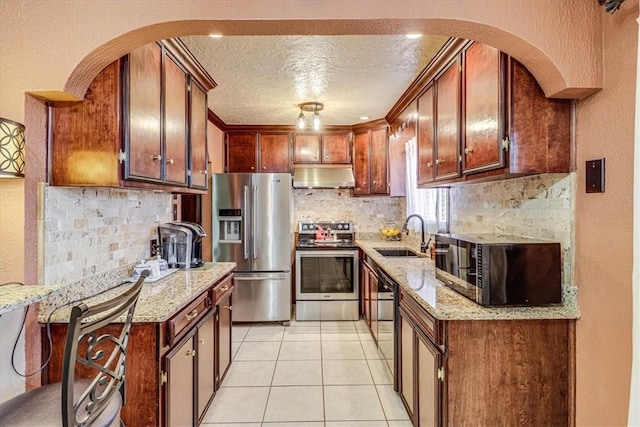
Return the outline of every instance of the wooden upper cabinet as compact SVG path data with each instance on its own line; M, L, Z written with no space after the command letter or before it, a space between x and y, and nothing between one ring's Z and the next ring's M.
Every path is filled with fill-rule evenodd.
M510 68L510 83L511 101L507 115L509 123L508 160L510 173L568 173L571 169L571 120L572 100L564 99L550 99L545 97L544 93L533 76L523 65L512 59L509 64Z
M293 163L313 163L336 164L351 164L351 151L349 133L344 133L304 134L295 134L293 146Z
M345 133L339 134L322 134L322 163L338 163L347 164L351 162L349 138L349 135Z
M319 134L294 134L293 163L320 163L322 160L321 153L322 155L322 136Z
M380 129L371 131L370 138L371 149L370 154L370 169L371 185L370 190L371 194L384 195L389 194L388 165L388 145L387 128Z
M190 122L190 158L191 162L190 167L190 187L207 190L208 186L208 167L207 144L207 127L208 117L207 94L200 86L191 80L190 91L190 106L189 110Z
M195 63L179 40L165 40L140 47L102 70L90 85L84 99L78 103L49 106L52 118L49 145L51 163L49 180L52 185L127 187L191 193L200 193L207 188L206 159L207 88L215 87L215 83L199 64ZM189 84L197 81L200 86L193 97L189 97ZM195 167L199 171L205 171L203 175L190 178L189 170Z
M51 158L50 181L52 185L71 186L80 186L97 185L111 187L118 186L120 181L119 173L120 165L116 154L120 148L120 130L119 126L121 90L121 60L117 60L105 68L91 83L82 102L54 107L50 107L52 118L50 148ZM84 125L83 120L95 122L95 126Z
M260 134L259 153L260 151L260 171L267 173L290 173L290 139L288 133L276 133L274 134Z
M151 43L135 50L128 55L128 75L129 79L128 90L129 111L128 130L125 136L126 140L126 149L128 156L125 169L125 179L137 178L161 181L162 176L161 117L162 50L161 46L155 43Z
M367 195L371 193L370 171L369 167L370 159L370 143L369 145L370 134L369 130L364 132L358 132L354 133L354 153L353 164L355 179L355 185L353 191L353 195Z
M460 61L456 58L436 81L436 136L437 140L436 149L435 174L436 180L454 178L460 176L460 110L461 96Z
M387 126L381 128L358 131L354 132L353 165L355 180L355 185L351 195L357 196L370 195L389 195L389 158Z
M418 99L418 132L417 147L418 153L417 176L417 184L422 185L430 183L434 181L434 163L435 125L434 104L435 100L434 91L434 86L430 85L427 89Z
M243 133L233 134L227 134L227 172L231 173L236 172L250 173L257 172L257 134L253 133Z
M464 51L464 86L465 100L464 123L463 173L470 173L503 167L505 159L502 143L502 137L504 133L504 74L504 67L503 54L497 49L481 43L474 43Z
M168 183L187 186L187 151L188 97L187 74L176 62L171 55L167 54L164 62L165 73L164 96L165 114L164 118L165 148L163 163L165 168L165 179Z

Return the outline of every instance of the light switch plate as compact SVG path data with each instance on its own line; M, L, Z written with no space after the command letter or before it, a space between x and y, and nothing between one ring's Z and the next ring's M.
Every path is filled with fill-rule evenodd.
M586 193L601 193L605 192L605 158L587 161L586 162Z

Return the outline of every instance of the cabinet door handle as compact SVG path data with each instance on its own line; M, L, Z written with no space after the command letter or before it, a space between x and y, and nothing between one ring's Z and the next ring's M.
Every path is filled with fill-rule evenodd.
M464 152L466 153L464 154L469 154L473 153L473 148L465 148Z
M186 319L190 321L198 316L198 311L199 310L195 309L193 311L186 315Z
M432 168L433 166L431 162L428 162L426 166L429 168Z
M204 338L202 338L199 340L200 344L205 344L205 342L206 342Z
M152 156L152 160L156 161L160 161L162 160L162 156L158 154L159 155L154 155Z
M166 161L166 165L167 164L173 165L174 163L174 159L169 159Z
M264 167L261 169L266 170L266 166L262 166Z
M256 168L253 166L251 166L250 169L253 170Z
M201 174L206 175L207 173L207 171L205 170L199 170L198 173Z
M196 355L196 350L187 350L186 355L189 356L195 357Z
M229 289L229 285L226 285L222 287L221 290L221 291L225 291Z
M232 311L232 306L224 306L224 308L230 310L228 311Z
M436 166L437 165L444 163L444 161L440 159L437 159L435 162Z

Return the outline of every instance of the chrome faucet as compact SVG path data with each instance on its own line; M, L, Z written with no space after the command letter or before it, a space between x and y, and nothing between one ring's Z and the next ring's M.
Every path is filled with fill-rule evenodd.
M408 236L409 233L407 227L408 223L411 218L416 217L420 219L422 227L421 228L421 245L420 250L423 254L427 252L427 244L425 241L425 222L423 218L419 215L417 214L412 214L407 217L401 229L401 232L405 232Z

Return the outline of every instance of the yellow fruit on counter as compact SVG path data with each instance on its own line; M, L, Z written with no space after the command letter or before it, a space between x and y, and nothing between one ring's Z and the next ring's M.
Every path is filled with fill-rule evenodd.
M381 229L381 233L385 236L390 237L394 237L400 234L401 232L400 228L394 227L385 227Z

